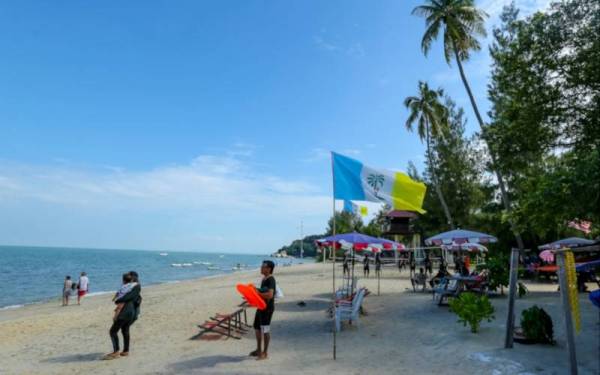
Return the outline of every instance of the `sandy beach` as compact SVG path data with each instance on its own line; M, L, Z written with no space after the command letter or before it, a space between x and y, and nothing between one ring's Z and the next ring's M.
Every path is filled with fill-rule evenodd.
M559 295L554 284L527 284L530 292L525 298L517 300L517 323L522 309L536 304L546 309L553 319L557 346L515 344L512 350L503 350L506 301L503 297L491 298L496 310L496 321L482 324L481 331L475 335L456 321L456 316L445 307L435 306L430 293L416 293L410 290L407 271L399 277L396 269L385 269L381 284L381 295L377 296L377 280L373 278L358 281L373 293L365 299L365 312L358 327L345 326L338 336L338 354L336 362L332 358L331 320L325 314L331 295L331 265L304 264L275 269L275 275L286 296L277 302L272 327L272 341L268 361L257 361L246 355L256 347L252 331L240 340L222 339L216 341L190 340L198 331L197 325L216 312L230 312L242 301L233 286L239 282L256 282L259 278L258 271L238 273L211 278L145 287L142 292L144 299L141 318L131 328L131 356L111 361L99 360L111 348L108 334L113 308L109 294L87 298L82 306L59 307L59 302L33 305L18 309L0 311L0 374L275 374L292 373L315 374L377 374L396 373L419 374L565 374L568 369ZM582 332L576 338L579 368L581 374L599 374L599 311L581 294ZM253 311L249 311L249 320L253 319ZM301 301L307 304L303 307L297 304Z

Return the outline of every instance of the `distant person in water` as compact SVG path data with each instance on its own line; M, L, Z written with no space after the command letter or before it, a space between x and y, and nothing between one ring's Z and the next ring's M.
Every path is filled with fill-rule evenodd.
M117 294L119 295L122 290L125 294L115 299L114 302L118 307L122 304L118 312L113 317L113 323L109 331L110 336L113 347L113 352L104 356L103 359L110 360L129 355L130 343L130 327L139 316L139 309L141 302L141 288L137 274L133 270L127 274L123 275L123 285ZM118 334L120 330L123 337L123 351L120 353L120 348ZM125 284L134 284L126 287Z
M63 286L62 299L62 306L68 306L69 301L69 297L71 293L71 290L73 283L72 279L71 281L71 276L66 276L64 282Z
M79 306L81 302L81 300L88 292L89 286L89 280L87 276L86 272L81 272L81 274L77 285L78 291L78 295L77 302Z
M274 300L277 287L275 278L273 277L273 273L275 265L272 261L265 260L262 264L260 271L263 276L260 288L258 292L265 301L267 306L265 310L256 310L256 313L253 326L255 331L257 346L256 350L253 351L248 355L257 357L257 360L263 360L268 358L268 351L270 340L270 326L272 317L274 310Z

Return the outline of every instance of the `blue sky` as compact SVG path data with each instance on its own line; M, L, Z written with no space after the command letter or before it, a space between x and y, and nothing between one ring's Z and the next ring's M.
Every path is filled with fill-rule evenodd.
M304 221L305 233L323 233L331 208L331 182L329 150L347 154L373 166L405 170L409 159L422 167L423 149L416 136L403 129L407 114L401 101L416 92L418 79L443 88L472 115L456 70L445 63L438 44L426 59L419 50L424 20L409 14L418 1L291 1L71 2L67 3L19 1L4 5L0 13L0 159L0 244L250 252L267 253L299 236L299 221ZM474 56L466 69L483 110L489 108L484 96L490 59L486 50ZM491 15L490 27L506 0L486 0L477 3ZM517 1L524 14L547 7L548 0ZM468 132L475 131L474 122L469 121Z

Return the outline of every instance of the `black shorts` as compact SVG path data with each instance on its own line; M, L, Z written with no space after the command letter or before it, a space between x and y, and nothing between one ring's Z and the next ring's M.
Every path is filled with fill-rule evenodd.
M257 310L256 313L253 325L254 329L259 330L261 329L261 326L270 326L271 321L273 313L273 311L265 310Z

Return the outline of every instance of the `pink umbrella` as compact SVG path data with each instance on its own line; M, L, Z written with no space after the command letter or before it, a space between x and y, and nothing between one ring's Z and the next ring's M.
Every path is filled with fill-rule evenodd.
M554 261L554 255L553 251L549 250L543 250L539 255L540 258L549 263L555 262Z

